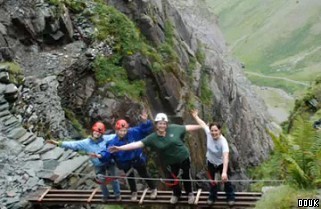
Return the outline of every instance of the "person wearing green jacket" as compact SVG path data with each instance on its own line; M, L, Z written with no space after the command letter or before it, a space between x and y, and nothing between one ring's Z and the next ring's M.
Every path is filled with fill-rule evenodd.
M180 170L184 171L183 172L182 177L183 180L191 180L190 171L190 165L191 163L189 150L185 144L184 140L186 132L189 132L201 129L201 126L197 125L186 125L168 124L168 118L166 114L162 113L158 113L154 120L156 130L151 134L146 137L140 141L130 143L126 145L120 146L110 146L109 149L110 152L115 152L138 149L145 147L150 147L152 150L157 152L160 159L168 169L167 178L172 179L176 176L177 177ZM173 204L177 203L180 197L182 192L179 184L173 184L172 188L173 194L170 200L170 203ZM184 181L184 188L186 193L188 197L188 203L193 204L195 199L193 194L192 185L190 181Z

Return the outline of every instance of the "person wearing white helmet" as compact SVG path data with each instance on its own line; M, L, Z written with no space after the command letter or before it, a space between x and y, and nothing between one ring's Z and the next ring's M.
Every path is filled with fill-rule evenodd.
M114 146L109 148L109 152L114 152L137 149L144 147L149 147L158 153L158 155L165 166L169 168L168 174L168 178L172 179L178 176L180 169L183 170L182 178L187 180L191 179L190 174L190 155L189 151L187 147L184 143L184 138L187 131L189 132L201 129L201 125L186 125L168 124L168 116L164 113L158 113L154 119L156 131L149 135L140 141L134 142L126 145L120 146ZM170 203L175 204L179 199L182 193L179 184L172 184L173 194L171 198ZM193 194L191 182L189 181L184 181L184 187L185 191L188 196L188 203L193 204L195 199Z

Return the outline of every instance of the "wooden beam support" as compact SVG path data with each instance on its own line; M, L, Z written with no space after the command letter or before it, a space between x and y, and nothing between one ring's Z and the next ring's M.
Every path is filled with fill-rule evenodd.
M148 189L149 188L146 188L143 193L140 199L139 204L142 204L147 193Z
M202 189L198 189L196 197L194 203L194 205L197 205L199 201L201 195Z
M90 203L93 198L98 190L98 188L97 188L95 189L94 189L92 193L87 200L88 203Z
M41 202L46 195L50 190L50 188L47 188L43 194L41 195L37 201L40 202Z

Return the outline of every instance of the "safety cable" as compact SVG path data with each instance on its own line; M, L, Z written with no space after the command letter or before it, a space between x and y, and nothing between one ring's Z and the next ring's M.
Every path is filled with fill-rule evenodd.
M158 178L147 178L139 177L119 176L111 176L99 174L99 177L105 178L124 179L146 180L159 181L172 181L176 179ZM227 181L232 182L253 182L251 183L259 182L283 182L286 180L270 180L272 179L267 180L263 180L245 179L230 179ZM213 180L207 179L179 179L179 181L184 182L213 182ZM80 172L69 172L69 175L73 175L71 174L89 177L94 177L98 175L93 176L93 175ZM45 169L43 168L38 170L35 172L48 171L53 172L53 174L55 170L49 169ZM21 169L25 171L28 169L35 169L33 168L20 167ZM11 165L13 164L5 163L1 163L0 161L0 165ZM214 180L217 182L224 182L221 180Z

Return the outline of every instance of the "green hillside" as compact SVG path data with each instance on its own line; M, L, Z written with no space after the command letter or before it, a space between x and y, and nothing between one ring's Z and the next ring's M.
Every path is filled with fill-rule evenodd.
M317 0L308 0L310 1L296 0L287 1L273 0L260 1L254 0L206 0L206 2L214 13L219 16L219 22L230 48L232 52L245 66L245 71L257 73L254 75L250 73L249 78L256 84L282 88L292 93L297 91L309 84L317 74L321 74L321 41L321 1ZM265 76L269 76L287 78L288 80L266 78Z

